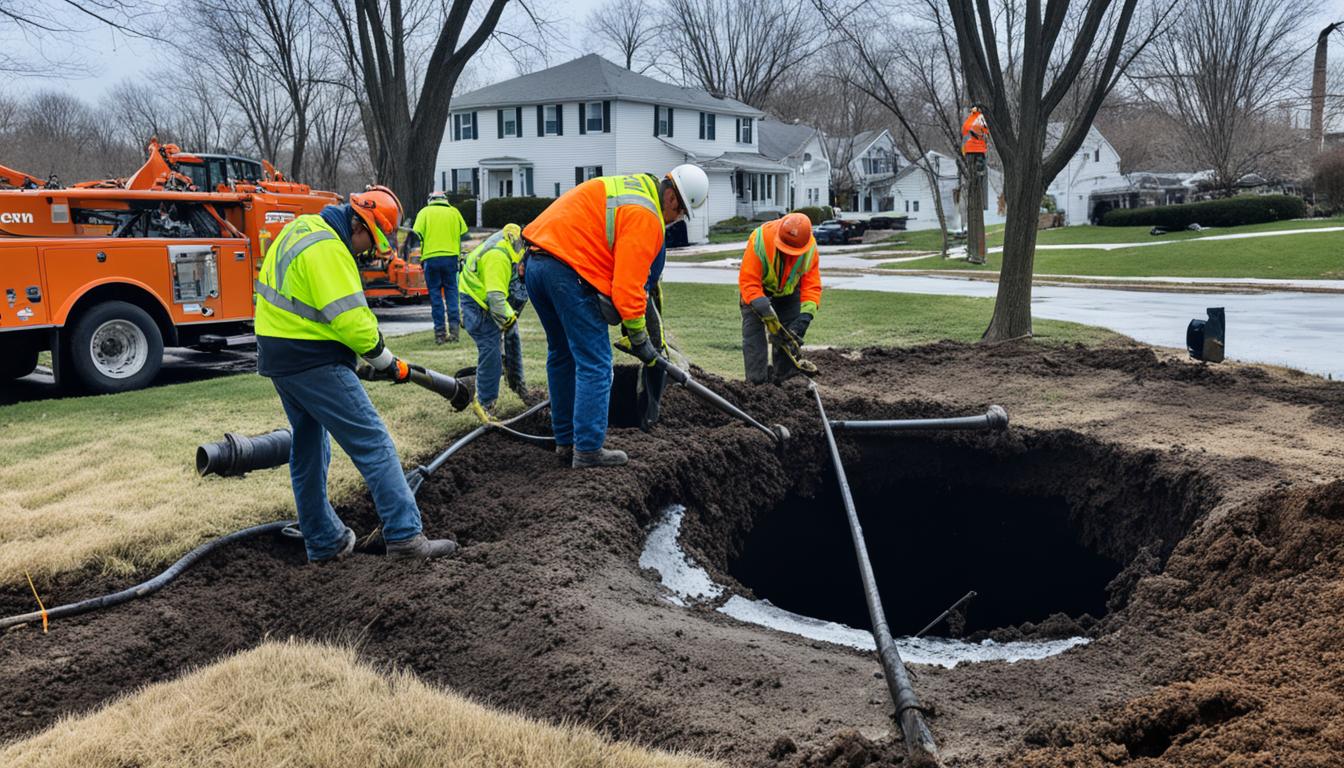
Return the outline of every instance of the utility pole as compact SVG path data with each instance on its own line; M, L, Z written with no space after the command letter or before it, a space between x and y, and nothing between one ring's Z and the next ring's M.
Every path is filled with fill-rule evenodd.
M1324 148L1324 115L1328 40L1331 33L1343 26L1344 22L1336 22L1325 27L1319 34L1316 47L1311 95L1311 139L1314 151L1319 152Z
M967 246L967 262L973 264L985 264L987 260L984 223L986 163L987 141L989 133L985 119L978 105L973 105L970 114L963 123L962 132L963 141L962 150L967 170L967 175L963 197L966 206Z

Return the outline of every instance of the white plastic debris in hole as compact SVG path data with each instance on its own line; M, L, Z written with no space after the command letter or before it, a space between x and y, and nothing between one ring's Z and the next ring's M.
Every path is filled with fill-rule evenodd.
M662 585L670 592L665 598L679 606L715 599L725 593L725 587L714 582L708 573L689 559L677 543L685 508L679 504L667 509L650 533L639 560L640 568L652 568L659 572ZM934 665L950 668L959 663L999 660L1011 662L1027 659L1042 659L1089 642L1089 638L1081 637L1042 641L1015 641L1003 643L987 640L977 643L945 638L908 638L897 638L897 645L905 663ZM751 600L734 594L717 610L737 620L816 640L872 651L876 646L870 632L840 624L794 613L778 607L766 600Z

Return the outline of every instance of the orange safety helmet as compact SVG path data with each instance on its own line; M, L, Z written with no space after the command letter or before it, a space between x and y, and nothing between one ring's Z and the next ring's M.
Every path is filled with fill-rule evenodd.
M786 215L780 220L776 236L776 249L788 255L795 256L801 256L807 252L812 242L812 228L810 220L805 214L794 212Z
M384 185L368 185L363 193L354 193L350 195L350 202L353 210L360 218L374 237L376 249L379 255L386 255L393 251L389 241L394 235L403 215L403 210L397 195Z

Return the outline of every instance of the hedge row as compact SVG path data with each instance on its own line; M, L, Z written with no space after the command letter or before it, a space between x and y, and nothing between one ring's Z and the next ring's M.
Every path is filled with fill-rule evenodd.
M553 202L554 198L528 197L502 197L485 201L482 207L483 226L494 229L501 228L510 222L524 227L530 223Z
M1104 215L1101 223L1105 226L1157 226L1169 229L1183 229L1195 223L1208 227L1228 227L1306 217L1306 203L1300 198L1287 195L1244 195L1236 197L1175 205L1111 210Z
M477 226L478 222L476 221L477 209L477 199L473 196L469 194L464 194L448 193L448 202L457 209L464 218L465 222L470 226Z
M834 210L829 206L805 206L797 209L793 212L806 214L813 225L817 225L824 221L834 218Z

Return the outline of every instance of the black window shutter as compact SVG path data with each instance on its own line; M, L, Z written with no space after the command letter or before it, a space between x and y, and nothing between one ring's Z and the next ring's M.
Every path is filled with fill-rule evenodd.
M668 126L667 137L674 137L674 123L673 125L674 110L670 106L667 110L667 118Z
M478 112L472 112L472 139L479 139L479 116Z
M521 106L515 108L516 138L523 138L522 128L523 110Z
M473 196L479 196L479 169L473 167L472 172L472 192Z
M497 110L498 138L502 139L504 136L504 120L503 109Z
M541 104L536 107L537 123L537 136L542 138L545 134L544 127L544 108Z
M578 122L579 132L582 136L587 133L586 124L586 103L580 102L578 106Z
M457 169L451 169L451 187L449 191L456 192L458 187L458 173Z
M460 140L460 115L454 114L453 117L453 131L452 135L454 141Z
M576 186L584 182L584 170L581 166L579 167L575 167L575 184Z
M699 139L704 140L706 137L706 120L705 113L701 112L699 115Z
M611 101L603 101L603 133L611 133Z
M563 135L563 104L556 104L556 121L557 135Z
M655 106L654 113L653 134L655 137L659 136L659 124L661 107Z
M528 196L535 196L534 181L534 169L528 166L525 170L525 177L526 189L525 194Z
M446 191L448 190L447 181L447 176L446 172L441 171L441 180L440 189Z
M603 174L603 169L600 165L596 167L596 172L597 176L602 176Z

